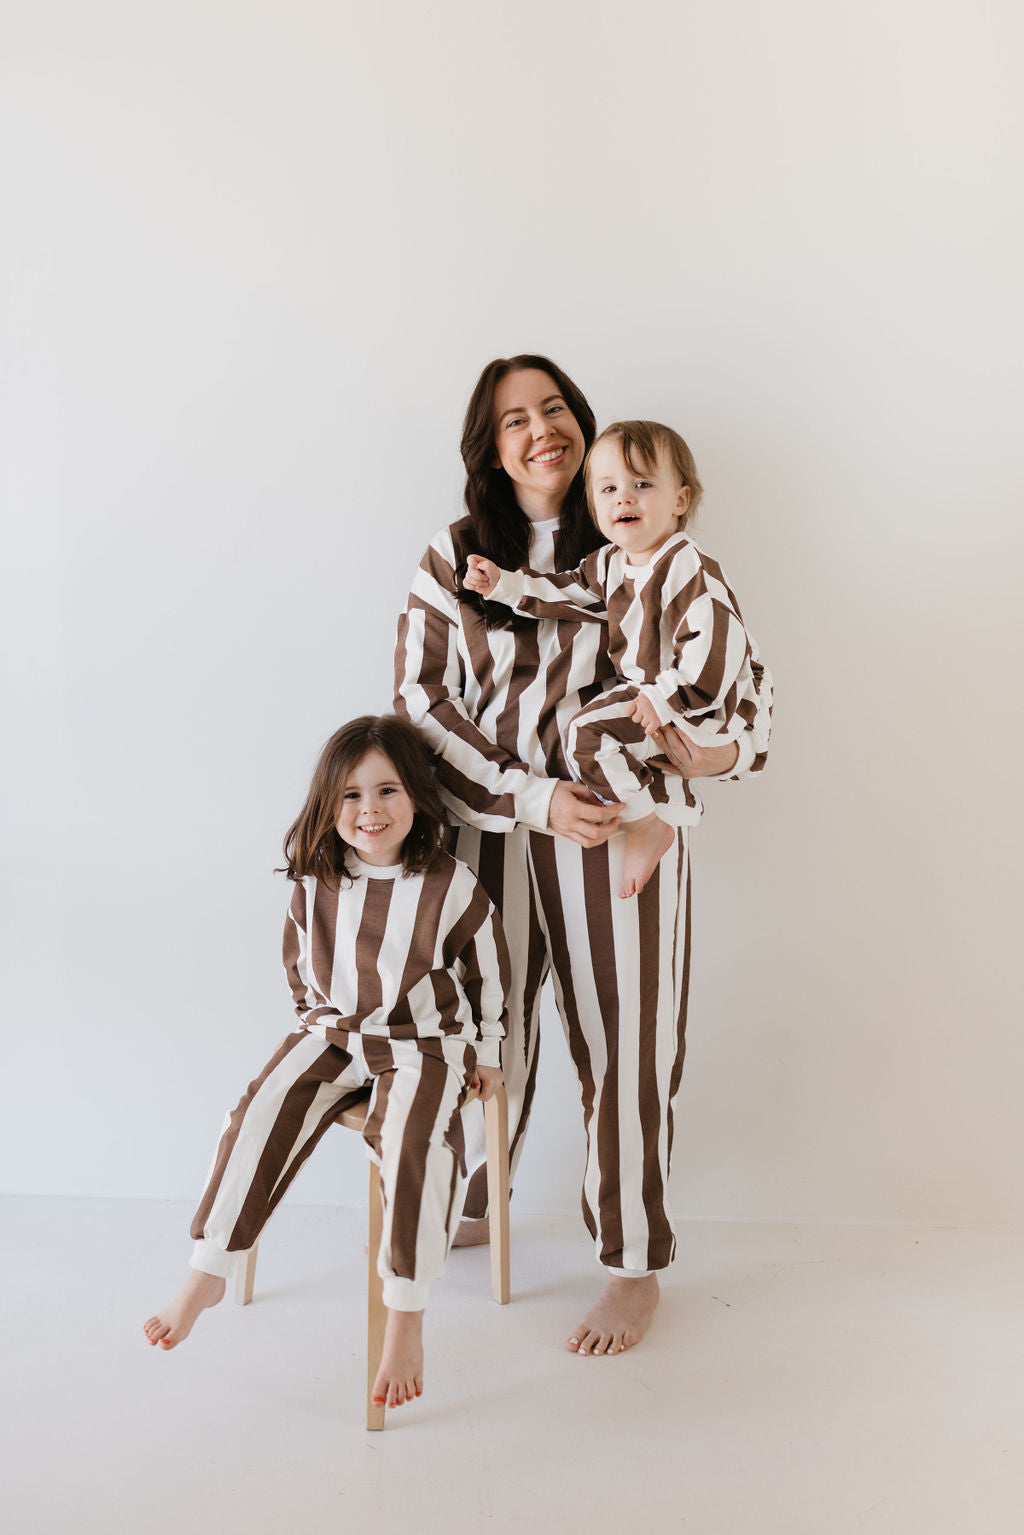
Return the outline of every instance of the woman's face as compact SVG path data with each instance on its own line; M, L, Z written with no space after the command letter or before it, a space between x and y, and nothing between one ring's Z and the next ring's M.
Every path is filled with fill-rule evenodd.
M552 376L535 368L509 373L496 385L494 409L495 463L505 471L514 484L517 502L531 522L559 515L566 494L583 461L586 449L582 432Z

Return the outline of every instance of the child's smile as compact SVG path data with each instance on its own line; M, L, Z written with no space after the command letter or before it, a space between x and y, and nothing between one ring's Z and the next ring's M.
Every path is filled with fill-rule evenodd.
M371 749L351 772L345 784L336 823L339 836L364 862L378 866L392 866L401 862L402 847L413 825L415 806L391 760L379 750Z

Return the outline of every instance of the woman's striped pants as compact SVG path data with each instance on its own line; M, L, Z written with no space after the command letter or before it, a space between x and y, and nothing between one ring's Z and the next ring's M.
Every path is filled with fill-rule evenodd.
M688 828L682 827L640 896L620 900L624 836L615 834L604 846L587 850L565 838L518 827L506 835L461 826L455 853L474 869L501 914L512 960L507 1036L502 1047L502 1064L509 1101L513 1177L527 1127L536 1082L540 991L549 972L579 1083L587 1148L582 1198L583 1216L604 1266L639 1272L667 1267L676 1246L666 1201L675 1103L683 1066L690 949ZM482 1117L476 1104L464 1112L470 1181L465 1214L479 1219L487 1212Z

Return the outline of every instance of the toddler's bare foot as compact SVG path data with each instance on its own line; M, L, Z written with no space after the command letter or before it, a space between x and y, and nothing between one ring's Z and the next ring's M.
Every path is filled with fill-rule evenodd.
M490 1232L489 1223L485 1217L481 1219L465 1219L461 1220L452 1242L453 1247L467 1247L489 1243Z
M621 828L626 836L623 879L619 894L621 898L628 898L641 892L662 857L672 844L674 837L673 830L654 813L637 821L624 823Z
M424 1355L422 1339L423 1311L407 1312L389 1309L380 1367L373 1385L372 1396L374 1403L393 1408L422 1395Z
M582 1355L614 1354L638 1344L648 1329L658 1304L660 1293L657 1275L651 1274L643 1278L626 1278L610 1275L605 1289L598 1301L579 1324L566 1343L567 1350Z
M202 1311L219 1303L224 1296L226 1285L224 1278L192 1269L185 1284L168 1306L145 1322L144 1330L150 1345L159 1345L164 1350L171 1349L187 1337Z

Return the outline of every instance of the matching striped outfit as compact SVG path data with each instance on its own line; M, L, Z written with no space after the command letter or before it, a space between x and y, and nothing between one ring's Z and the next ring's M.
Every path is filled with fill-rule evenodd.
M532 619L584 618L608 624L608 656L620 681L584 705L568 722L565 749L574 774L602 801L622 803L624 822L647 816L658 808L653 791L659 776L645 764L662 750L626 712L640 695L650 703L662 725L675 725L700 747L714 747L736 741L749 731L756 751L766 752L770 730L771 683L720 566L682 532L669 538L644 566L630 564L625 553L611 543L590 554L576 571L548 574L527 570L504 572L489 597Z
M192 1267L226 1277L238 1252L250 1249L299 1169L339 1113L371 1086L370 1106L364 1133L368 1154L381 1167L384 1213L379 1268L389 1309L422 1310L431 1282L441 1275L465 1197L466 1169L461 1107L477 1063L498 1066L510 974L508 952L496 909L471 871L446 853L426 875L367 865L350 852L346 863L356 878L336 890L310 877L296 883L285 927L284 960L301 1026L286 1038L227 1119L191 1234L196 1240Z
M476 552L467 518L438 534L426 551L400 623L396 659L396 708L421 726L438 756L435 766L444 801L459 820L456 853L474 868L502 916L511 949L508 1031L501 1057L509 1099L513 1175L521 1151L536 1083L540 991L549 973L577 1074L588 1146L581 1206L601 1263L614 1270L637 1274L666 1267L675 1251L666 1200L675 1102L683 1066L690 949L688 833L702 811L692 785L672 774L658 775L649 789L660 816L676 828L675 841L639 897L619 901L624 836L591 850L545 831L555 781L572 778L563 743L572 718L616 681L606 626L569 607L518 628L491 628L459 587L468 552ZM472 1105L465 1115L470 1179L466 1215L480 1218L487 1205L481 1117ZM531 569L547 573L561 569L556 519L532 524ZM732 777L763 767L766 735L745 728ZM755 696L763 678L751 667Z

